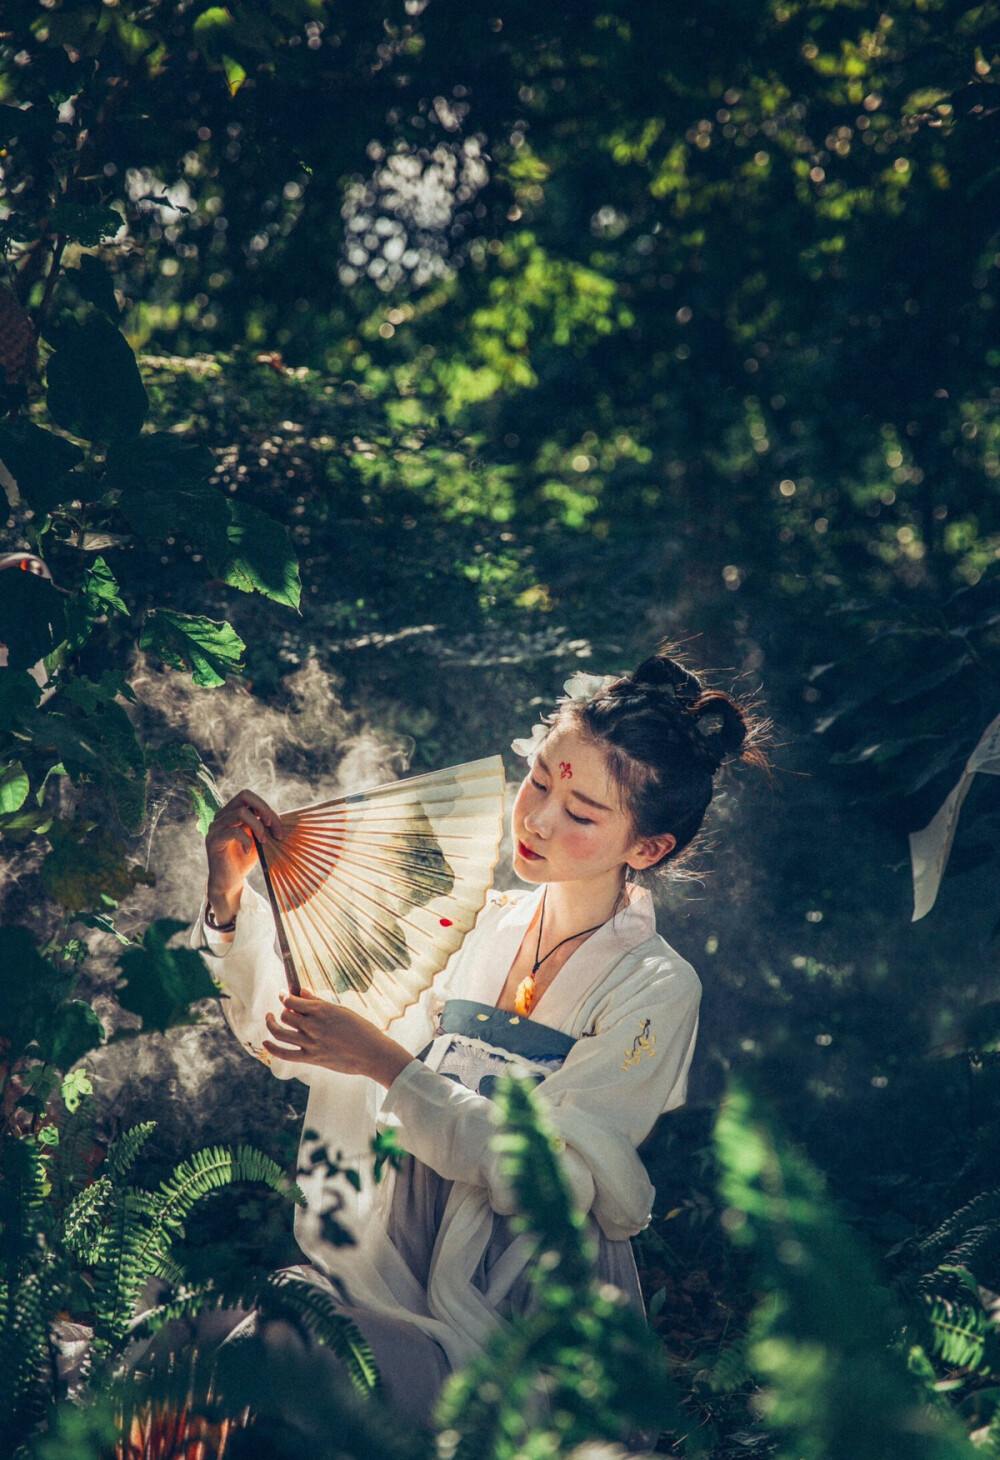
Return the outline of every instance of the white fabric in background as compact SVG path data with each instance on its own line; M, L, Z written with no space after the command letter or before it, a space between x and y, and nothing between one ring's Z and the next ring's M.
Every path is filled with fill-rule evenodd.
M1000 715L987 727L969 758L958 782L928 825L921 830L911 834L909 839L914 897L913 922L923 918L933 907L954 839L961 808L976 772L1000 776Z

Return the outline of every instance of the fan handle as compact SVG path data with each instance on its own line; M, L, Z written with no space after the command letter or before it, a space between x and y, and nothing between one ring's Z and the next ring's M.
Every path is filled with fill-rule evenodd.
M289 990L293 995L301 994L301 984L286 936L278 903L260 841L252 832L253 838L271 906L277 933L278 943Z

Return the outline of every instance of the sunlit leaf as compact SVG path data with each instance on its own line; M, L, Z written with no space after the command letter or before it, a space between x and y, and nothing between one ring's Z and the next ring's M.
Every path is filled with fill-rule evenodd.
M23 805L30 788L29 780L20 763L15 761L4 768L0 775L0 813L11 813L16 811Z
M63 1078L60 1085L60 1095L68 1111L72 1113L79 1108L82 1098L93 1093L93 1086L90 1078L85 1071L77 1069L68 1072Z
M246 70L232 57L223 53L222 63L225 76L230 95L234 96L246 79Z
M85 570L79 591L68 600L66 610L67 638L73 647L80 647L86 642L96 621L117 613L128 614L129 610L121 597L118 583L103 557L98 555Z
M241 672L244 643L229 624L165 609L159 609L148 613L140 639L140 649L156 654L172 667L190 670L195 683L206 688L223 684L228 674Z
M276 601L298 609L301 589L297 559L286 529L265 513L247 503L232 501L230 505L231 518L228 528L229 554L220 574L226 583L247 592L257 591Z

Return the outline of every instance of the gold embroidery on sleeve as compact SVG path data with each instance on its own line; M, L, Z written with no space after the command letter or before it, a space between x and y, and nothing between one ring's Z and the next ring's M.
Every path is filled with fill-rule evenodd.
M655 1048L656 1036L651 1033L651 1022L648 1018L639 1022L638 1026L639 1032L635 1038L630 1049L626 1049L624 1063L619 1067L623 1070L627 1070L639 1063L643 1053L651 1058L655 1057L656 1052Z

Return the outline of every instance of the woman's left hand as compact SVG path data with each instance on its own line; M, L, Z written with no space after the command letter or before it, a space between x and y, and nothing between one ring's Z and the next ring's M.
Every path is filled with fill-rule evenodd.
M388 1087L413 1057L405 1048L377 1029L362 1016L309 994L282 994L281 1021L269 1012L266 1016L267 1027L275 1040L264 1040L264 1047L271 1055L286 1061L317 1065L342 1073L365 1075Z

